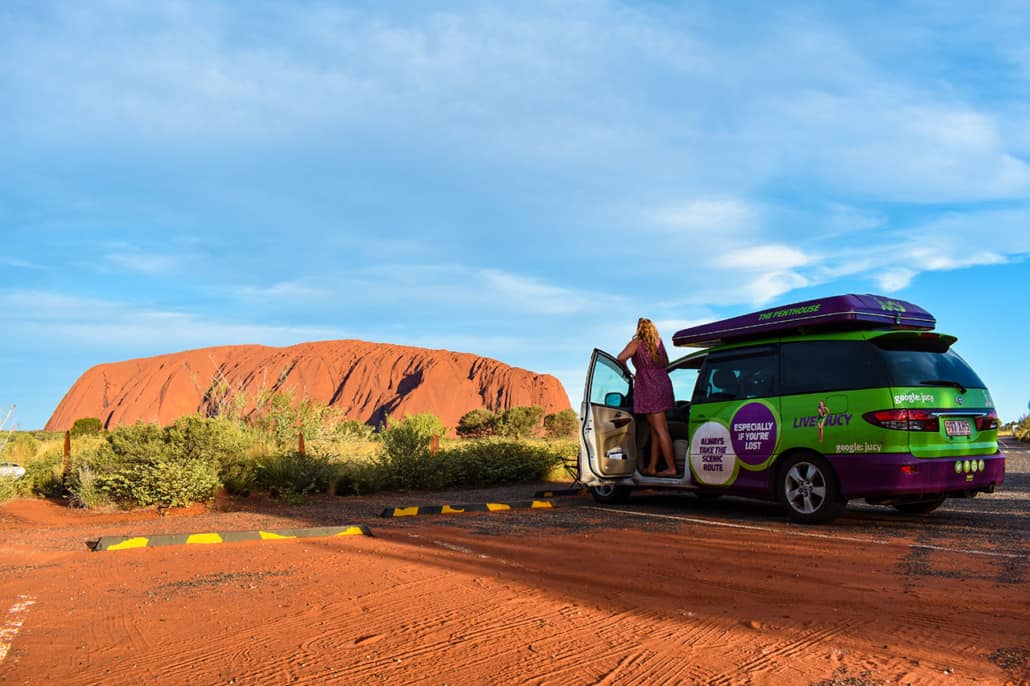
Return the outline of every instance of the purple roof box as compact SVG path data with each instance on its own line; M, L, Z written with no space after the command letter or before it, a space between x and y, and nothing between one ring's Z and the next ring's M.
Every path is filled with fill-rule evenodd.
M672 338L676 346L708 347L722 343L811 331L874 329L878 328L928 330L933 329L937 321L932 315L918 306L902 300L869 294L863 295L847 294L801 302L751 313L678 331Z

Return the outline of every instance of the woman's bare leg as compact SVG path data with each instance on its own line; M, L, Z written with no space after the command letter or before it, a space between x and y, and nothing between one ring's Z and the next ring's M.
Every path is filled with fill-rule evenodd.
M649 420L650 439L650 474L652 475L656 474L658 467L658 463L660 448L656 431L652 423Z
M674 476L678 474L677 467L675 462L672 442L669 433L666 418L664 413L654 413L649 416L649 423L652 428L652 437L653 443L660 447L661 454L668 467L666 469L656 474L660 476ZM655 469L657 469L658 464L656 455L654 462ZM657 441L653 440L656 438L655 434L657 434Z
M657 462L659 449L657 445L653 425L649 419L648 424L651 437L650 446L648 451L646 460L642 460L642 463L637 470L642 474L647 475L654 475L657 469Z

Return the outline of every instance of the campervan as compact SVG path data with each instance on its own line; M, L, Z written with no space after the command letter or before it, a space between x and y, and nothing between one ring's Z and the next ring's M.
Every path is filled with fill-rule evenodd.
M675 345L700 349L670 362L676 405L666 413L678 470L676 477L648 476L637 471L638 458L650 450L646 418L633 413L633 375L616 357L599 349L593 352L580 411L579 478L602 504L624 501L635 488L679 489L706 498L734 495L778 500L791 520L802 523L823 523L833 521L852 499L889 506L902 513L929 513L948 499L992 492L1003 482L1006 458L997 445L998 418L990 393L975 371L952 348L956 337L935 331L936 320L930 313L911 303L881 296L848 294L785 305L679 331L672 337Z

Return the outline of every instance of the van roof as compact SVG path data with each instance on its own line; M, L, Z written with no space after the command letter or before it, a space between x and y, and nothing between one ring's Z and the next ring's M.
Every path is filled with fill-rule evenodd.
M914 304L901 300L873 294L845 294L780 306L681 330L672 337L675 346L708 347L776 336L803 335L807 333L869 329L930 330L936 326L936 320L929 312Z

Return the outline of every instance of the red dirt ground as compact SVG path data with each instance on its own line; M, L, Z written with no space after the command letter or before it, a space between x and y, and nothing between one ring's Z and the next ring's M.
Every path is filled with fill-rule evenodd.
M907 577L898 572L913 564L918 526L880 538L760 522L759 526L690 517L624 516L577 499L554 510L454 515L401 520L365 519L376 536L179 546L93 553L83 543L102 534L140 534L307 526L293 510L209 511L201 507L163 517L154 512L92 514L37 500L16 501L0 507L0 684L507 684L816 684L830 686L1028 683L1030 599L1025 578L999 579L1008 559L921 547L917 561L935 572ZM311 507L336 508L349 499L328 499Z

